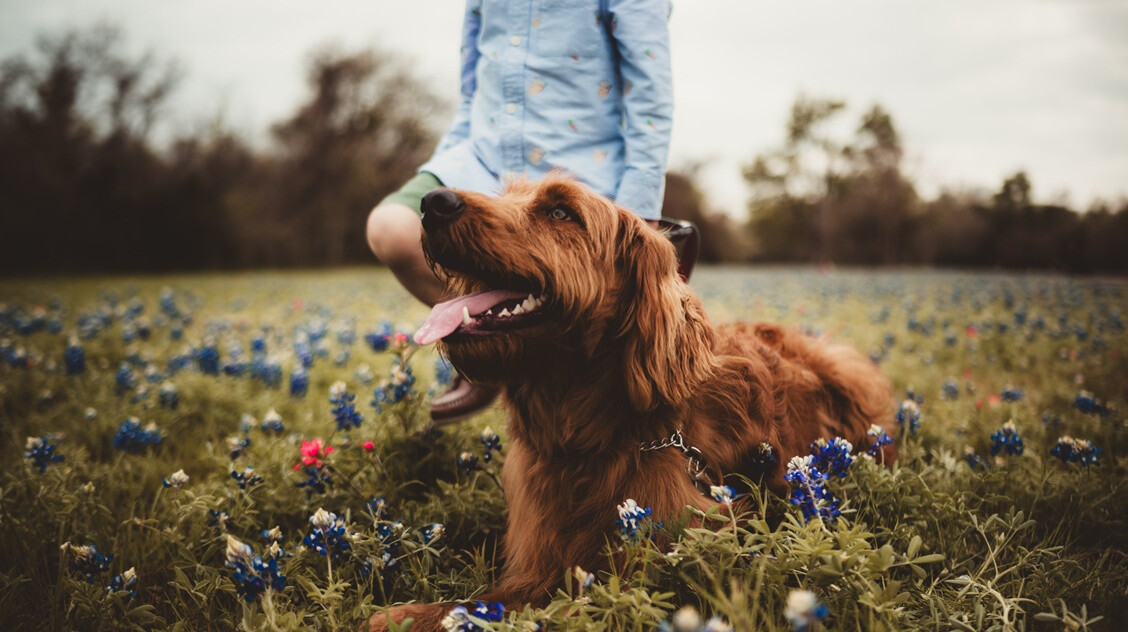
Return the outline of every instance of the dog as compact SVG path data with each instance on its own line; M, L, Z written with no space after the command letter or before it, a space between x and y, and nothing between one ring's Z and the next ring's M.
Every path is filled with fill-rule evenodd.
M674 246L640 218L564 175L554 174L537 183L516 179L497 197L441 188L423 197L423 248L433 269L458 297L436 306L415 337L420 344L437 343L456 369L469 379L502 386L507 407L509 445L501 477L509 510L500 583L478 599L501 602L507 607L545 604L575 565L588 570L606 569L605 543L616 531L617 505L630 498L651 509L656 519L675 515L689 506L704 510L718 504L700 491L703 479L719 485L725 475L738 474L783 494L786 463L817 439L837 436L863 446L871 424L892 430L890 384L872 362L853 349L770 324L712 326L692 289L678 276ZM452 604L411 604L390 609L392 620L415 619L413 630L437 630ZM370 620L371 631L386 629L383 612ZM889 464L896 457L890 445L879 458Z

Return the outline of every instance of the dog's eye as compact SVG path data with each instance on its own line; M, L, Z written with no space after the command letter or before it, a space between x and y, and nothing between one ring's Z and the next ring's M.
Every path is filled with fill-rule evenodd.
M572 214L566 208L556 207L549 212L549 215L552 219L560 221L569 221L574 219Z

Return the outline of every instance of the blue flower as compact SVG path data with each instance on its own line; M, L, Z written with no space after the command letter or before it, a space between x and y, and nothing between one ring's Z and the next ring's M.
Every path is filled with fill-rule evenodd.
M119 428L114 438L113 443L114 448L127 452L138 453L148 447L159 444L164 440L155 423L151 423L142 428L139 420L135 417L129 417Z
M632 499L626 499L625 502L617 507L619 517L616 522L620 529L620 535L626 541L633 541L637 539L641 528L646 524L644 522L652 515L652 509L639 507L636 501Z
M168 477L162 480L162 485L166 488L173 488L180 489L189 482L189 476L181 469L175 472Z
M386 321L381 324L380 329L374 329L368 332L365 336L365 340L373 351L378 352L382 352L388 349L390 341L394 334L394 329L391 323Z
M1105 404L1088 391L1082 390L1075 396L1074 405L1079 411L1086 414L1102 416L1107 416L1111 414L1112 410Z
M921 414L920 409L916 402L912 400L905 400L902 403L895 416L895 421L903 434L907 428L911 434L916 434L921 425Z
M85 353L77 338L72 336L69 340L66 348L64 352L64 357L65 371L67 375L78 375L84 373L86 369Z
M977 455L974 450L974 449L970 447L965 447L963 459L972 470L983 469L988 469L991 467L990 462Z
M871 457L875 457L880 453L883 446L894 444L894 439L886 433L884 429L880 426L873 424L867 432L867 436L872 442L866 453Z
M787 471L784 477L793 487L790 503L799 507L806 521L819 517L829 522L833 520L841 514L839 507L840 501L825 487L829 476L817 468L814 463L815 456L800 457L796 455L788 464Z
M233 571L235 584L238 595L248 602L255 602L266 589L281 590L285 589L286 579L280 572L277 560L284 555L276 542L269 548L266 557L255 556L252 547L228 535L225 566Z
M109 570L110 563L113 559L113 555L104 556L99 553L95 545L74 546L67 542L62 545L62 549L72 555L69 564L70 569L82 573L87 583L94 583L98 575Z
M116 389L119 395L134 388L136 382L134 376L132 369L129 364L123 362L115 374Z
M329 402L333 405L332 413L339 431L346 431L352 428L358 428L364 419L355 408L353 403L355 396L347 391L347 387L344 381L337 381L330 388Z
M257 474L252 466L246 466L242 472L234 471L231 472L231 477L235 479L239 488L245 490L248 486L252 486L262 482L262 477Z
M854 459L851 453L853 447L850 442L836 436L829 441L821 438L809 446L809 450L814 458L813 464L820 472L824 472L829 476L836 475L841 478L845 477L848 470Z
M113 577L110 582L107 588L107 593L121 592L123 591L127 592L129 598L136 598L136 592L133 588L137 579L135 569L132 567L122 573Z
M275 409L271 408L264 416L259 428L264 432L275 434L281 434L285 432L285 428L282 417Z
M32 437L28 436L26 441L24 458L31 462L32 466L38 469L40 473L44 473L49 464L63 461L66 458L61 454L55 454L56 446L44 437Z
M500 438L493 429L487 426L480 434L480 439L485 449L483 459L486 462L490 462L492 457L492 451L500 452L502 448Z
M233 460L241 456L246 449L250 446L251 440L247 437L232 436L227 439L227 443L230 453L230 458Z
M458 467L468 474L482 469L477 456L468 451L464 451L459 455L457 462Z
M1086 467L1100 465L1099 456L1101 449L1093 445L1091 441L1083 439L1077 439L1067 436L1061 436L1057 441L1056 445L1050 450L1050 454L1057 457L1064 463L1078 463Z
M326 468L313 465L303 465L300 463L294 466L295 471L301 471L305 476L305 480L293 484L297 487L304 487L307 495L307 500L312 497L313 493L325 494L328 486L332 484L332 479L331 472Z
M343 519L338 518L336 514L328 512L320 508L308 519L312 526L310 533L303 538L303 543L320 555L328 555L336 560L352 549L348 539L347 527Z
M1022 440L1013 421L1007 421L1002 428L991 435L992 444L990 450L992 457L1002 452L1009 455L1021 455L1024 450L1024 445Z
M478 601L471 610L464 606L455 606L441 622L442 627L449 632L479 632L483 630L476 621L489 623L502 621L504 617L504 606L498 602L482 602Z
M719 503L731 505L735 492L732 487L725 485L719 486L710 486L710 495L713 500Z
M309 385L308 375L305 369L299 365L293 369L290 379L290 392L291 396L301 398L307 394Z
M1024 394L1022 390L1008 383L1003 389L1000 396L1002 401L1016 402L1022 400L1024 396Z
M960 390L958 384L954 378L949 378L944 383L942 391L942 399L949 400L954 400L958 398Z
M906 388L905 399L912 401L919 405L923 403L923 393L917 393L913 387L911 386Z
M207 375L219 375L219 351L213 339L207 339L202 347L196 352L195 356L198 368L201 372Z
M393 363L389 379L380 384L374 391L371 405L380 413L385 405L393 405L401 401L410 394L416 381L409 365L405 366L400 359L396 358Z
M178 390L175 384L166 380L160 387L158 393L158 401L162 407L174 410L178 408L179 402Z
M424 545L429 545L442 537L445 532L445 528L443 524L439 523L434 523L420 529Z
M227 521L231 518L224 510L208 509L209 519L206 526L218 526L222 530L226 530Z
M806 590L792 590L788 595L786 608L784 614L791 625L793 630L797 632L803 632L809 629L815 623L825 619L829 612L826 606L819 603L816 594Z

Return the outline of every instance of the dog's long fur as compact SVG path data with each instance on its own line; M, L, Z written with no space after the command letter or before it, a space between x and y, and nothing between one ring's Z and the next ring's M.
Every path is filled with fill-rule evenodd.
M426 231L424 248L435 269L459 293L490 288L511 288L549 294L545 323L489 336L453 335L441 343L454 366L470 379L502 386L509 413L509 444L502 476L509 512L500 584L482 598L515 606L548 602L570 567L605 568L604 543L615 532L616 506L629 497L652 509L657 520L690 506L706 509L714 503L697 490L686 471L686 457L675 448L643 452L640 443L670 436L677 429L704 454L713 481L738 473L782 493L787 462L820 437L839 436L865 448L871 423L890 429L889 384L873 364L855 350L770 324L712 326L692 290L677 276L674 246L637 217L566 177L553 176L537 184L518 180L500 198L458 191L467 208L456 221ZM406 605L391 610L394 621L413 616L418 630L436 629L451 605ZM763 442L773 447L776 461L765 463L759 448ZM552 209L565 209L572 219L553 219ZM384 629L383 614L372 619L372 630ZM882 457L887 464L896 456L888 446Z

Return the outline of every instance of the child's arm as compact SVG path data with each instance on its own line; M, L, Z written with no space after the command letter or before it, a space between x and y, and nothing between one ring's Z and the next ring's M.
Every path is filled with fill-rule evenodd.
M480 14L481 0L467 0L464 21L460 51L461 55L461 98L452 127L440 140L436 152L442 151L460 142L469 138L471 101L477 89L476 80L476 67L480 55L477 44L481 18Z
M616 195L616 203L635 212L645 219L659 219L664 188L673 109L673 100L669 50L668 18L670 10L669 0L606 0L610 32L619 51L625 125L623 131L626 153L626 167Z

